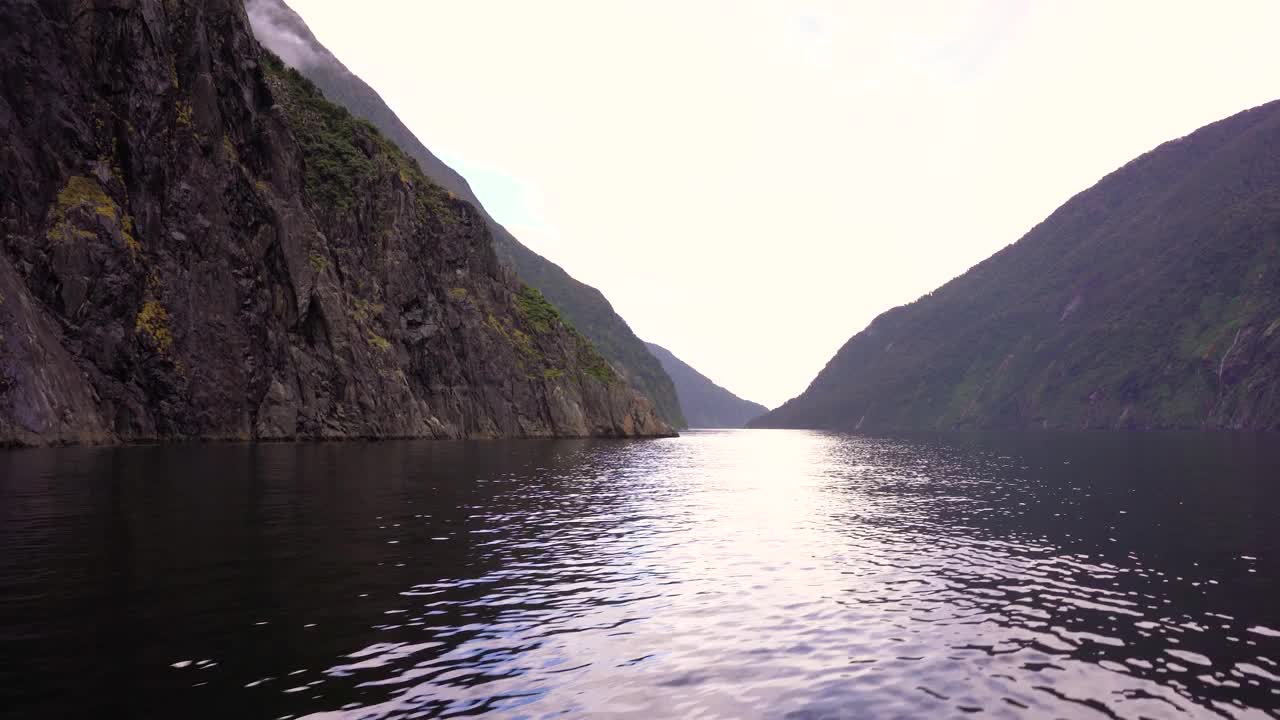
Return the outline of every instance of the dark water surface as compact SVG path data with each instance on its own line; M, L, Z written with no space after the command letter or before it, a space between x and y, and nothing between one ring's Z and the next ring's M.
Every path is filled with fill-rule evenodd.
M0 714L16 717L443 717L487 713L502 717L847 718L878 717L1280 717L1280 440L1273 436L1094 434L968 435L875 439L790 431L692 432L673 440L175 446L0 452Z

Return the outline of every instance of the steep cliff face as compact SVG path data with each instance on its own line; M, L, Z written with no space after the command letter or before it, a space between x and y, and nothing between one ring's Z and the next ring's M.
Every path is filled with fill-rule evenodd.
M652 343L646 343L647 348L661 363L674 382L678 392L681 405L691 428L743 428L747 422L768 412L768 408L741 398L711 380L664 348Z
M484 218L468 203L436 184L377 130L324 100L312 85L260 50L240 0L182 3L159 0L13 0L0 6L0 212L0 442L29 444L182 438L471 437L573 435L660 435L671 430L549 303L498 263Z
M475 206L489 227L500 259L515 269L521 278L542 292L588 338L628 383L652 400L663 419L675 427L685 427L685 419L673 381L600 291L575 279L556 264L529 249L489 215L464 178L434 155L403 123L372 88L354 74L315 38L303 19L282 0L247 0L246 5L256 34L263 45L275 51L319 87L326 97L371 123L418 162L428 178Z
M1141 156L1066 203L1025 237L919 301L884 313L846 344L802 395L751 424L756 426L877 430L928 428L1178 428L1280 429L1280 101L1230 117Z

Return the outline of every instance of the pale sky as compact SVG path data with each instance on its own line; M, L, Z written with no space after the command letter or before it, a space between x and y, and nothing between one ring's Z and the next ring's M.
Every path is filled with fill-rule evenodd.
M802 391L839 347L880 313L921 296L1015 240L1076 193L1139 154L1220 118L1280 97L1280 1L972 0L845 2L814 0L646 0L642 2L528 0L288 0L327 47L381 94L425 145L466 177L491 213L527 245L603 292L641 338L660 344L725 387L772 408Z

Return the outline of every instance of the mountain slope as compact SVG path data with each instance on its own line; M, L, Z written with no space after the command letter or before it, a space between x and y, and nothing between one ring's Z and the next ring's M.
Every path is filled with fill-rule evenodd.
M1023 238L917 302L884 313L842 347L804 393L752 424L761 427L800 427L867 430L917 428L1280 428L1280 101L1220 121L1141 156L1066 203Z
M325 100L312 84L259 49L240 0L182 3L142 0L91 13L72 0L14 0L0 6L0 125L6 141L0 171L0 216L5 238L0 258L0 445L200 438L460 437L667 434L670 428L542 298L498 262L484 220L472 206L426 179L419 167L373 127Z
M767 412L767 407L740 398L712 381L662 347L652 343L646 343L646 347L661 363L675 384L680 401L690 428L742 428L750 420Z
M524 246L486 212L465 179L433 155L410 131L372 88L351 72L314 37L303 19L282 0L248 0L247 7L258 40L296 67L331 99L374 125L419 163L428 177L476 207L489 225L500 259L511 265L524 280L541 291L632 385L651 399L666 422L678 428L686 425L674 385L661 366L599 291L574 279L558 266Z

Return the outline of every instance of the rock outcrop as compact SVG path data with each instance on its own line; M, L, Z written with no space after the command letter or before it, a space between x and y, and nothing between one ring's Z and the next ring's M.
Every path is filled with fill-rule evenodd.
M425 177L419 166L373 127L325 100L310 82L258 47L241 0L12 0L0 6L0 189L0 442L11 444L135 441L188 438L263 439L383 437L622 436L670 434L670 427L545 299L499 263L485 219L473 206Z
M514 269L528 283L545 294L602 354L626 381L652 401L661 417L676 428L687 425L672 379L599 290L575 279L555 263L529 249L489 215L464 178L434 155L402 122L374 89L353 73L315 37L303 19L282 0L247 0L246 4L259 42L280 54L320 88L326 97L371 123L417 161L428 178L475 206L490 227L499 259Z

